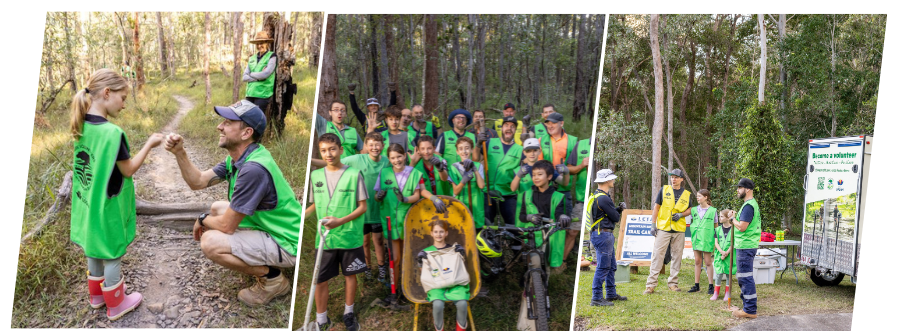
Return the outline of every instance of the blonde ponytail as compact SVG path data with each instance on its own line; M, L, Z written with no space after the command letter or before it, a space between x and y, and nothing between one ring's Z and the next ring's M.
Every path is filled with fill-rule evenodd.
M89 110L92 104L94 94L100 94L101 91L107 88L116 92L129 89L128 83L126 79L114 71L109 69L99 69L92 74L83 89L78 91L73 98L70 107L70 130L74 139L77 140L81 137L82 133L85 116Z

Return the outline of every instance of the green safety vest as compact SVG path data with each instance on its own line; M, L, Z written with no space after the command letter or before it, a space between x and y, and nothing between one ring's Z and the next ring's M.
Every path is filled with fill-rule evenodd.
M549 237L549 251L547 255L551 267L558 267L562 264L564 251L565 239L565 230L560 230ZM516 218L521 212L521 205L525 204L525 211L527 215L538 214L539 212L537 207L533 202L533 190L529 189L523 194L518 197ZM565 201L565 195L557 191L551 195L551 201L549 218L556 219L555 212L556 208L560 205L560 203ZM542 242L542 232L536 232L536 244L540 245ZM516 225L522 227L533 227L535 224L528 222L521 222Z
M121 128L111 123L92 124L85 122L83 126L82 135L74 144L72 197L70 214L71 220L70 239L82 248L87 257L99 259L114 259L122 257L135 237L136 227L135 192L132 177L122 177L122 184L118 186L110 185L111 175L115 173L121 175L116 168L116 159L124 133Z
M424 135L433 136L434 128L434 124L431 122L426 122L426 126L425 126L424 130L420 131L416 130L412 125L415 123L409 125L411 126L408 128L417 135Z
M484 225L484 221L485 217L484 212L484 196L482 188L479 188L477 184L477 177L473 177L468 183L468 186L463 186L459 194L454 197L468 207L473 217L476 229L481 229ZM458 170L451 166L449 173L451 180L456 181L461 181L462 175ZM473 162L476 175L481 166L481 162ZM470 204L468 194L468 189L471 188L472 195Z
M745 205L750 204L754 211L754 216L747 229L742 232L738 230L735 236L735 249L754 249L758 248L761 235L761 216L758 204L754 197L749 200L744 202L737 214L737 218L739 219Z
M591 217L594 215L590 212L593 210L593 204L595 200L601 196L605 196L609 197L608 194L603 191L598 189L595 193L591 195L586 203L586 206L588 210L589 216ZM607 214L605 212L600 218L592 222L589 227L589 231L594 231L597 227L597 226L602 220L607 218Z
M448 161L448 167L457 162L461 161L459 156L456 150L456 143L458 138L452 129L444 132L443 136L444 144L444 150L443 157ZM476 140L474 134L470 132L465 132L464 136L469 137L475 144Z
M716 274L728 274L728 267L731 260L730 256L722 260L722 255L713 244L714 252L714 269ZM734 234L735 230L734 226L731 227L728 236L725 236L723 228L720 224L715 230L718 243L722 250L727 251L731 245L731 239ZM732 266L731 274L737 274L737 263L736 260ZM732 255L734 255L734 251L732 251Z
M548 134L546 127L543 123L540 123L534 126L534 130L535 138L539 139L543 137L544 135Z
M553 147L551 143L551 139L549 133L544 136L540 138L540 142L541 148L543 155L543 159L554 163L553 151ZM567 134L567 144L566 155L570 154L578 141L577 137ZM562 186L561 184L557 184L557 191L563 192L571 190L574 183L571 180L571 175L570 177L570 183L566 186ZM561 164L565 164L566 157L561 159Z
M272 96L274 92L275 71L273 71L267 78L252 82L248 82L246 92L246 97L264 98L268 98ZM260 72L265 69L273 53L272 51L269 51L264 54L262 58L258 61L256 55L250 55L248 62L248 66L251 72Z
M676 222L672 222L672 215L675 213L682 213L688 209L690 202L691 193L686 190L683 191L680 197L677 201L674 198L674 190L671 185L665 185L663 188L662 203L659 209L656 223L659 230L681 232L685 232L687 224L684 216Z
M388 157L388 148L390 144L390 136L389 129L381 132L383 139L384 147L383 145L382 155ZM414 133L409 132L405 131L401 131L407 134L407 151L415 149L414 140ZM408 152L406 156L409 156Z
M292 255L296 255L302 219L302 206L297 200L295 194L268 150L262 144L248 155L245 162L255 162L261 165L269 172L276 190L277 203L275 208L270 210L256 210L252 216L245 216L239 224L239 228L263 231L269 234L279 246ZM232 158L228 156L225 161L226 171L229 177L228 200L232 198L237 177L240 171L233 166Z
M404 224L407 213L412 204L401 202L396 196L393 190L397 188L398 184L395 173L391 166L383 167L380 173L380 182L379 186L380 190L386 191L386 195L381 204L382 224L384 229L388 228L387 221L389 216L391 221L390 229L391 239L404 239ZM413 168L401 192L404 196L409 197L413 195L420 180L423 174Z
M381 223L382 219L380 215L380 204L374 199L374 189L377 178L380 174L382 169L390 166L388 159L382 155L380 160L376 163L370 158L368 154L356 154L341 161L343 163L358 170L362 173L368 194L371 196L367 198L367 210L365 214L365 223Z
M692 249L696 251L711 252L715 251L714 238L714 222L716 218L718 210L714 207L709 207L702 218L699 217L698 206L691 209L692 223L690 226Z
M514 143L506 153L503 152L503 142L498 138L492 138L488 140L487 148L487 155L488 173L490 185L489 186L491 190L496 190L502 195L506 196L515 194L510 188L510 184L515 177L515 172L519 169L521 161L523 146Z
M340 177L334 191L334 195L329 195L329 191L325 177L324 169L313 170L310 174L310 180L313 190L313 198L316 208L317 220L330 216L341 218L346 216L355 211L358 205L357 192L359 170L349 166ZM363 234L364 216L360 216L332 230L327 235L325 249L331 250L340 249L354 249L363 246ZM318 248L321 236L317 230L315 247Z
M431 194L437 195L452 196L452 188L448 182L440 180L439 172L435 170L433 171L434 179L432 179L425 169L424 158L418 161L414 167L415 170L419 171L422 175L422 177L425 181L425 186ZM444 159L437 153L432 154L440 159Z
M343 133L330 121L326 121L326 133L331 133L337 135L341 141L341 144L344 150L341 159L357 154L357 146L358 134L355 128L344 125Z
M584 167L576 176L570 176L570 185L573 184L572 178L574 178L574 190L573 192L574 202L578 202L585 199L585 193L587 188L588 174L588 167ZM591 153L590 139L582 139L577 144L576 162L580 164L585 158L589 158Z
M446 288L438 288L430 290L426 293L428 302L431 302L436 300L453 301L468 300L470 287L467 283L466 285L457 285ZM433 245L422 250L427 252L437 251L436 247ZM422 272L430 272L433 270L423 269Z

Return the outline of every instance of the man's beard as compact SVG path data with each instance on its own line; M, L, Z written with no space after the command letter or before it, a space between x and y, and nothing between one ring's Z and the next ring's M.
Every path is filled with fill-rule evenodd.
M503 133L502 138L503 141L505 142L509 142L513 141L515 134L508 134L508 138L506 133Z
M738 194L738 198L740 199L744 199L746 195L746 191L742 192L739 192Z
M228 149L234 148L237 144L239 142L229 139L226 137L227 138L223 138L223 142L219 144L220 149L221 148Z

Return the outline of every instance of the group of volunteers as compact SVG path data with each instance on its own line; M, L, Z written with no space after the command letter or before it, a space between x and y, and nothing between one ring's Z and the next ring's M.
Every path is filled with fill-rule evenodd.
M125 107L130 88L127 78L113 70L101 69L94 72L82 89L74 95L71 105L71 133L74 140L71 218L71 240L83 250L87 259L88 304L94 308L106 307L109 320L116 320L137 307L144 297L133 289L127 294L121 260L136 235L136 199L133 178L153 148L162 145L173 154L187 187L193 190L203 189L224 182L228 183L226 201L214 202L208 211L198 215L192 230L193 236L206 258L226 268L256 277L256 283L238 292L238 299L251 306L262 305L291 291L291 280L282 274L281 268L294 268L296 258L302 207L271 154L260 142L266 129L266 116L262 109L250 100L262 105L272 94L273 71L265 72L264 68L273 67L274 59L267 46L272 40L263 32L250 42L259 46L248 65L247 98L229 106L215 106L214 111L223 118L216 127L219 133L218 146L227 152L225 160L203 172L192 163L184 147L185 138L176 134L153 133L134 156L124 129L108 121L110 117L118 117Z
M742 177L736 185L736 195L743 203L737 212L727 209L719 210L712 206L709 190L700 189L693 203L691 192L683 189L684 173L678 168L668 173L670 182L659 190L653 207L651 235L655 237L649 273L643 295L654 294L667 255L671 256L672 263L667 284L670 290L679 292L678 279L685 240L685 233L689 229L695 260L695 284L686 292L695 293L700 291L701 267L705 265L710 300L718 300L721 292L725 301L730 297L731 275L735 275L738 280L743 307L732 307L732 315L736 317L757 318L757 296L753 274L753 263L761 234L761 223L759 206L754 196L754 181ZM609 169L598 170L595 181L597 188L588 200L590 217L591 243L597 252L597 265L593 280L591 306L613 306L615 301L626 301L627 297L617 294L614 276L616 265L614 228L626 206L625 201L615 205L609 193L614 186L616 175ZM727 279L724 291L720 291L723 278ZM693 222L689 225L686 220L689 216ZM605 282L606 296L602 293Z
M475 232L480 232L485 225L504 224L525 227L542 224L542 218L549 218L567 229L549 238L549 264L558 273L565 268L564 260L574 246L580 231L580 222L571 218L580 217L586 186L590 139L580 140L564 131L564 117L550 103L543 107L542 122L526 130L512 103L505 104L502 118L489 125L483 110L456 109L450 112L444 131L437 118L417 104L406 110L396 105L395 86L391 82L391 104L384 110L377 98L366 99L366 114L355 104L354 85L350 85L350 108L366 133L349 125L346 103L338 100L329 103L327 117L317 114L315 120L320 158L311 161L309 208L305 211L308 217L314 212L321 226L316 235L316 248L327 229L315 291L316 319L320 330L328 330L333 326L327 310L329 280L344 275L345 293L343 320L347 330L360 330L354 310L358 274L387 283L392 271L395 284L400 282L400 268L404 243L404 219L412 204L418 201L431 202L437 212L446 212L447 206L439 196L454 197L471 212ZM467 330L465 310L470 293L467 285L451 288L436 288L426 293L434 308L436 330L442 330L444 301L454 302L458 306L456 330ZM467 241L443 241L448 229L436 221L430 225L434 245L417 254L418 264L429 254L453 248L462 251ZM385 301L402 299L402 292L394 295L389 294ZM393 259L393 270L388 269L389 257Z

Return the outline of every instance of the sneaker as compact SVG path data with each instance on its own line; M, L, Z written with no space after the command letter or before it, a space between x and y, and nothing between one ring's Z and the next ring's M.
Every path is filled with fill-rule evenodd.
M290 293L292 285L290 281L283 274L279 274L278 276L272 279L268 279L264 276L260 277L256 277L257 282L250 287L241 290L238 294L238 299L249 306L254 307L266 304L276 297Z
M590 304L590 306L611 306L615 305L611 302L605 299L602 299L598 300L592 300Z
M382 280L384 282L387 277L388 267L385 263L385 265L379 265L378 268L378 279Z
M691 293L698 292L700 291L699 284L695 284L686 292Z
M709 283L708 288L707 294L710 295L714 294L714 285Z
M371 280L373 278L373 274L370 269L368 269L364 271L365 276L366 280Z
M347 331L359 331L360 327L357 321L355 314L352 312L348 313L343 315L343 321L345 325Z
M330 331L333 326L333 324L329 317L325 323L317 323L318 325L318 330L321 331Z
M613 296L607 296L607 299L605 300L612 301L627 301L627 297L620 295L617 295Z

